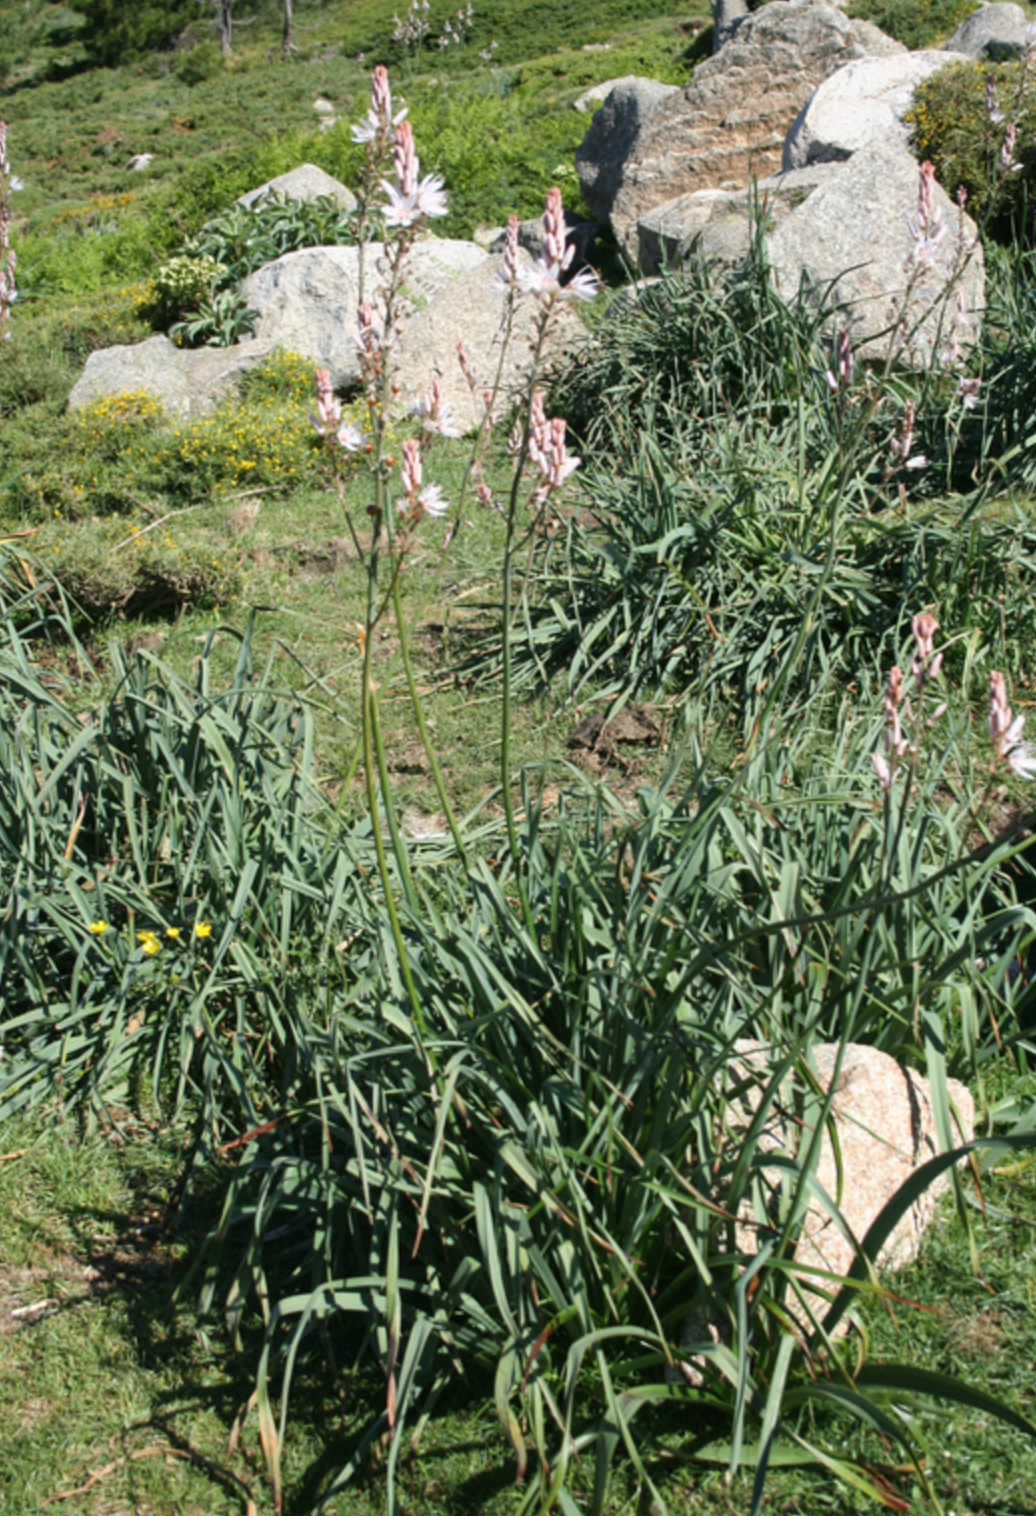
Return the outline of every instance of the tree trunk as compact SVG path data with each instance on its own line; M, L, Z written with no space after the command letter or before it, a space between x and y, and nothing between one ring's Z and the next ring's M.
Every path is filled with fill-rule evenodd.
M293 34L293 0L284 0L284 20L282 58L287 60L294 49Z
M218 6L218 24L221 41L221 53L225 56L231 52L232 42L232 0L217 0Z

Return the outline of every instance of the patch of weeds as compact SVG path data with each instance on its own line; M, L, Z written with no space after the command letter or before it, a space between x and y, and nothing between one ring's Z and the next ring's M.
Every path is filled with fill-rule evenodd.
M111 616L164 616L189 606L201 611L233 603L242 589L242 565L236 548L197 530L184 533L184 522L173 519L149 531L145 525L133 526L120 516L53 525L40 531L33 540L34 551L64 586L79 611L91 622Z
M945 41L977 7L976 0L857 0L849 9L851 16L870 21L911 50L931 48Z

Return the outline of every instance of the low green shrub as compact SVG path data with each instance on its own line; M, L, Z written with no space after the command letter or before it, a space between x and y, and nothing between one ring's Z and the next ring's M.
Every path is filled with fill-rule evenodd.
M848 14L873 23L911 50L927 49L945 42L978 6L975 0L854 0Z
M1030 68L1022 63L1000 64L959 63L934 73L918 87L908 117L915 156L934 162L939 180L952 197L962 185L968 194L967 211L994 236L1005 242L1032 235L1032 214L1030 203L1036 170L1036 98ZM1007 125L1013 123L1017 128L1013 167L1005 171L1001 159ZM991 119L988 94L990 88L1001 120Z
M186 314L202 304L224 280L225 271L222 265L210 255L176 257L161 265L148 282L140 302L140 311L159 329L166 330Z
M151 530L152 520L135 526L117 514L100 520L96 517L44 527L32 540L37 557L70 596L77 621L95 625L108 623L112 618L165 617L185 609L210 610L231 605L241 596L244 580L240 556L233 546L195 531L185 536L182 523L172 519Z
M185 246L185 257L194 260L211 260L219 266L220 273L214 284L217 292L231 288L252 272L289 252L308 247L355 243L354 217L342 210L332 196L322 196L310 201L295 201L273 194L248 207L235 205L204 226Z
M188 348L207 347L230 347L253 333L259 311L249 307L243 297L234 289L225 289L204 299L198 309L188 313L171 327L169 334L177 345Z
M213 39L204 39L182 53L177 60L174 72L176 77L189 87L214 80L223 72L223 65L220 50Z
M130 6L119 0L74 0L73 8L85 17L83 35L94 58L101 64L116 65L132 61L151 49L165 47L185 25L198 17L201 9L197 0L163 0L163 4L150 0L137 0Z

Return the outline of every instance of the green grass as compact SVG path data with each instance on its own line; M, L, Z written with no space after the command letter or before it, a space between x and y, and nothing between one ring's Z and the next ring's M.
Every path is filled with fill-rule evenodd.
M231 1454L227 1442L250 1385L215 1337L208 1347L195 1333L187 1266L210 1214L205 1185L185 1217L177 1217L175 1191L180 1138L157 1125L128 1119L124 1131L83 1138L74 1126L8 1125L1 1154L24 1153L0 1163L0 1507L5 1516L28 1516L56 1494L85 1484L92 1472L125 1458L90 1491L58 1509L108 1516L143 1510L162 1516L205 1516L244 1511L243 1493L216 1470L232 1474L250 1490L260 1516L273 1510L262 1472L254 1413ZM868 1313L874 1350L964 1377L1032 1416L1036 1413L1031 1367L1036 1358L1036 1164L1011 1162L985 1188L986 1221L978 1223L981 1274L971 1272L963 1231L946 1207L917 1264L894 1281L905 1303ZM472 1386L472 1400L458 1398L431 1421L401 1479L410 1516L506 1516L514 1507L513 1461L493 1415ZM944 1406L919 1416L940 1496L956 1516L1031 1516L1036 1509L1036 1451L973 1412ZM286 1514L300 1516L312 1510L320 1482L349 1443L352 1421L326 1382L311 1377L301 1387L286 1458ZM743 1516L748 1508L747 1482L666 1461L664 1434L656 1472L674 1516ZM772 1478L767 1509L809 1515L854 1516L874 1508L835 1488L821 1475L779 1470ZM376 1461L366 1480L332 1503L339 1516L380 1516L382 1487ZM636 1510L635 1487L620 1465L609 1513ZM10 1312L46 1300L54 1301L37 1319L12 1318ZM194 1453L198 1460L129 1455L158 1448ZM357 1399L384 1392L376 1382L348 1386ZM893 1489L908 1496L910 1480L892 1476Z
M577 6L542 7L532 15L513 0L492 0L480 8L473 41L456 55L429 54L403 72L392 45L371 51L376 38L390 39L392 7L378 3L299 10L303 53L286 65L277 59L272 11L239 34L239 50L217 79L187 86L161 54L121 68L89 69L74 30L41 24L61 8L30 0L29 22L22 4L0 4L0 28L36 38L0 90L0 110L10 126L9 152L26 187L16 204L15 230L25 298L77 295L139 278L245 189L309 159L349 182L360 162L346 127L365 111L370 64L379 53L393 65L394 84L409 100L425 167L443 173L451 187L452 207L441 234L467 236L480 221L498 225L512 211L535 215L558 168L568 166L562 187L574 208L580 204L571 155L589 123L570 108L577 94L600 79L634 71L674 81L689 77L692 40L708 12L700 0L686 10L664 0L598 6L590 28ZM312 103L320 95L332 102L343 124L321 134ZM144 151L155 155L146 173L126 173L129 158ZM477 53L499 39L492 65L480 64ZM606 44L608 51L585 53L586 42ZM79 70L62 78L61 59ZM529 61L530 36L542 55ZM134 197L129 205L107 204L127 194Z

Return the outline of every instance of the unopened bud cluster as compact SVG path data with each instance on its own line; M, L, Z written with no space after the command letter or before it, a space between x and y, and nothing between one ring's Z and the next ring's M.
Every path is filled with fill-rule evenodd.
M885 722L881 750L871 753L871 762L881 787L887 792L892 789L898 770L905 762L912 763L918 755L920 734L931 729L946 712L947 706L942 702L926 719L922 710L927 686L939 677L943 661L943 652L934 652L934 637L939 625L932 613L922 613L913 618L914 653L911 660L912 696L905 688L903 671L895 665L890 672L884 698ZM910 724L909 731L904 725L904 721Z

